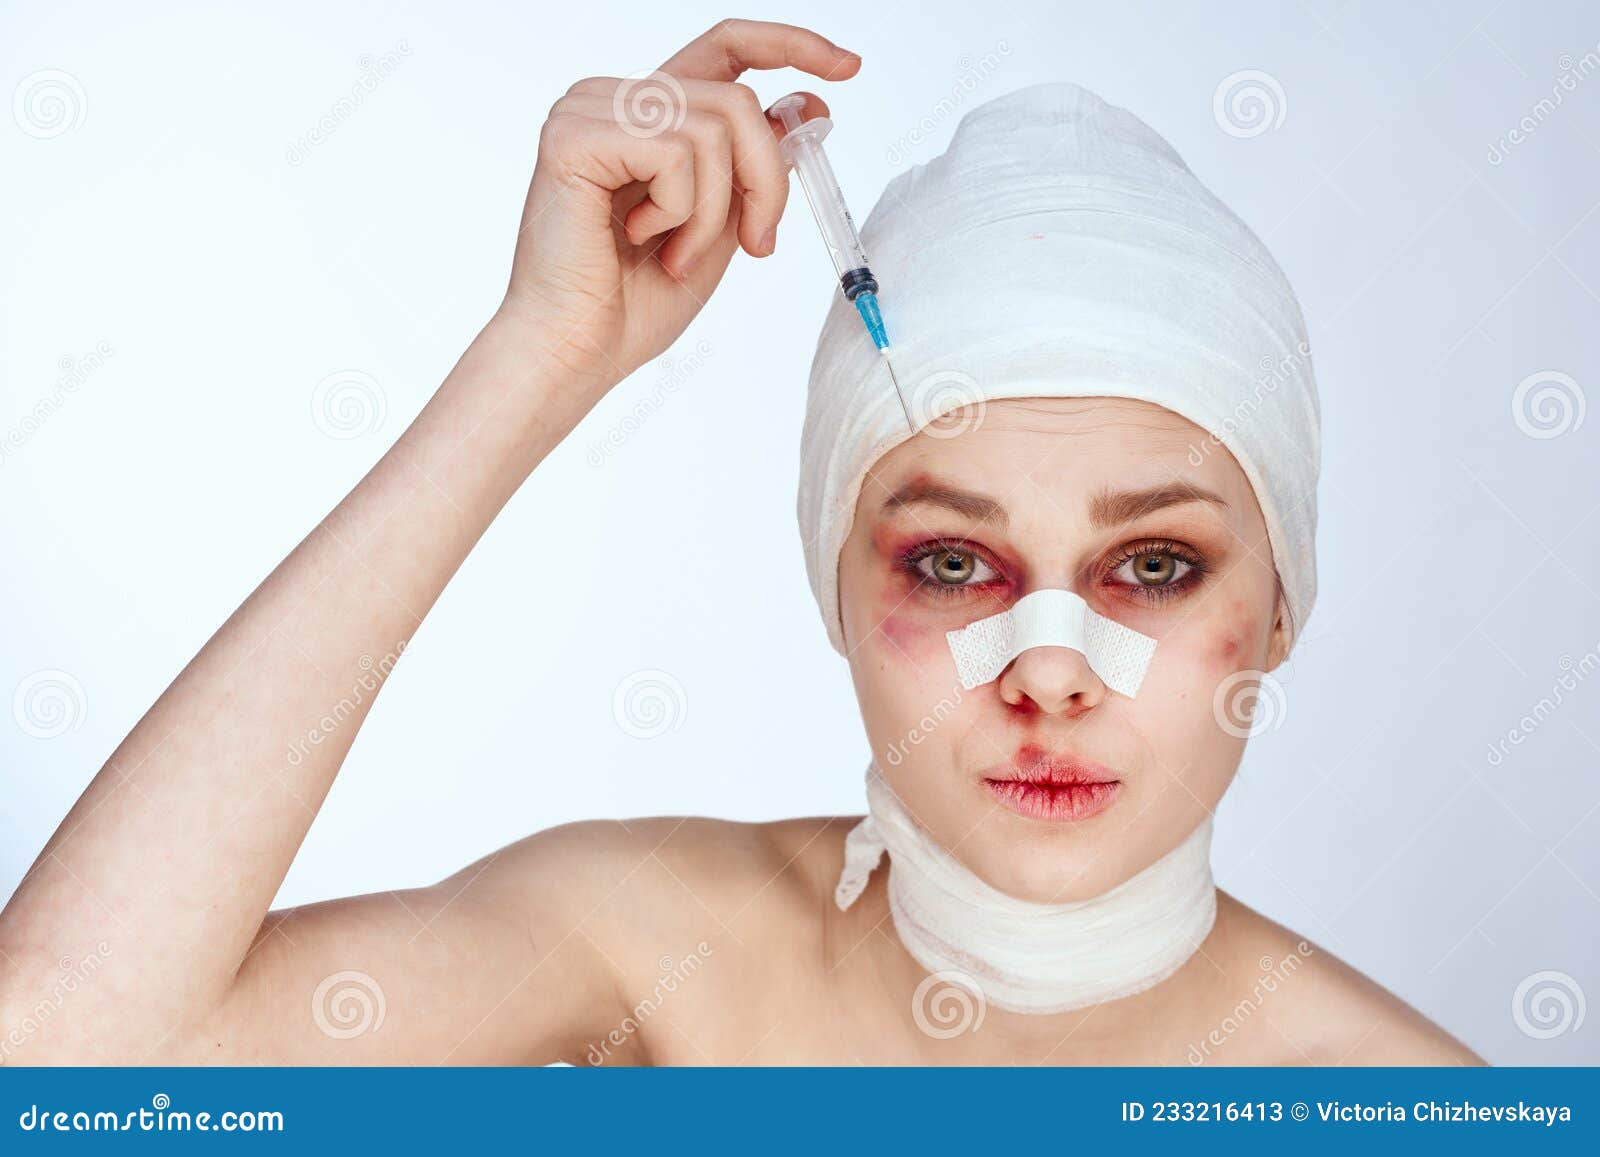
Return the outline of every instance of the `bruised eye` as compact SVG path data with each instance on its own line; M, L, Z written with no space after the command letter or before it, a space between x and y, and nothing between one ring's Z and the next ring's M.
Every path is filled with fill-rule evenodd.
M910 574L919 579L921 588L934 595L953 596L997 581L1002 577L995 567L981 557L975 550L930 543L914 549L903 559L903 564Z
M1202 557L1175 543L1163 542L1138 544L1127 548L1112 562L1107 585L1123 588L1136 598L1154 602L1176 596L1190 589L1203 579L1208 569Z
M945 585L966 585L976 582L991 581L996 576L993 569L971 552L948 549L938 549L918 561L918 568L921 573Z
M1120 570L1128 581L1135 581L1147 586L1162 586L1182 578L1188 571L1190 564L1171 555L1160 553L1149 553L1134 556Z

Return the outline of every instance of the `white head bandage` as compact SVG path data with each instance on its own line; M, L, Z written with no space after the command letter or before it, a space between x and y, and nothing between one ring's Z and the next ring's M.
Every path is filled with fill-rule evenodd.
M1296 631L1302 629L1315 601L1315 490L1320 464L1319 406L1304 321L1290 284L1258 237L1199 181L1169 144L1141 120L1075 84L1051 83L1023 88L974 107L963 116L945 153L892 179L860 229L893 341L893 367L917 421L926 426L946 412L971 405L979 423L984 402L1026 397L1120 397L1156 403L1198 425L1190 457L1232 452L1255 492ZM851 304L835 289L813 358L801 447L797 511L808 577L834 649L846 654L836 579L865 474L883 454L912 436L884 363Z
M1156 640L1094 612L1076 593L1061 589L1040 589L1027 594L1008 610L946 633L962 687L969 690L997 678L1019 653L1036 646L1062 646L1083 652L1089 666L1109 688L1129 697L1135 697L1154 652Z
M842 911L853 905L885 850L890 853L889 902L897 935L909 953L930 973L953 969L973 978L989 1003L1011 1011L1045 1014L1123 998L1152 987L1175 972L1207 937L1215 920L1216 894L1209 859L1213 824L1209 815L1169 853L1110 891L1088 900L1057 904L1024 902L994 889L930 838L884 781L875 764L866 773L870 815L847 837L845 870L836 888L836 904Z

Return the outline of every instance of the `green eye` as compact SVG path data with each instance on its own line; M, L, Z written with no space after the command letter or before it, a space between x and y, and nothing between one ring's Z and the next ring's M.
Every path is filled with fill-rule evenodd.
M1161 586L1169 583L1179 576L1177 570L1181 561L1170 555L1159 553L1140 554L1130 561L1133 577L1142 584L1148 586Z
M951 550L941 550L929 556L931 563L931 577L948 584L959 585L968 582L976 572L976 559L972 554Z
M982 588L999 580L1001 576L994 566L985 561L978 552L955 545L927 543L905 558L903 565L919 580L921 589L930 595L955 596Z
M1185 592L1205 577L1209 568L1199 555L1175 543L1162 541L1143 543L1128 547L1112 562L1109 585L1124 588L1135 596L1148 601L1162 600Z

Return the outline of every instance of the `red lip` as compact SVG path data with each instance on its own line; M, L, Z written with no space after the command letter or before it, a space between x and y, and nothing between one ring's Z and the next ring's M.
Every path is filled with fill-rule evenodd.
M1021 748L1011 763L990 769L984 777L985 784L1001 803L1024 817L1053 821L1080 821L1101 813L1111 806L1120 792L1123 781L1112 769L1071 753L1054 753L1037 745L1029 744Z

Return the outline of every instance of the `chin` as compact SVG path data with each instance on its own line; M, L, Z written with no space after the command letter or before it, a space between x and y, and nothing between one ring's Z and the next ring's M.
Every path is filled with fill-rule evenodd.
M1060 904L1090 899L1114 888L1123 878L1117 875L1121 857L1110 854L1096 841L1084 839L1082 832L1036 832L1033 839L1020 838L1009 823L987 832L983 848L972 848L972 856L963 858L970 868L996 889L1017 899L1040 904Z

